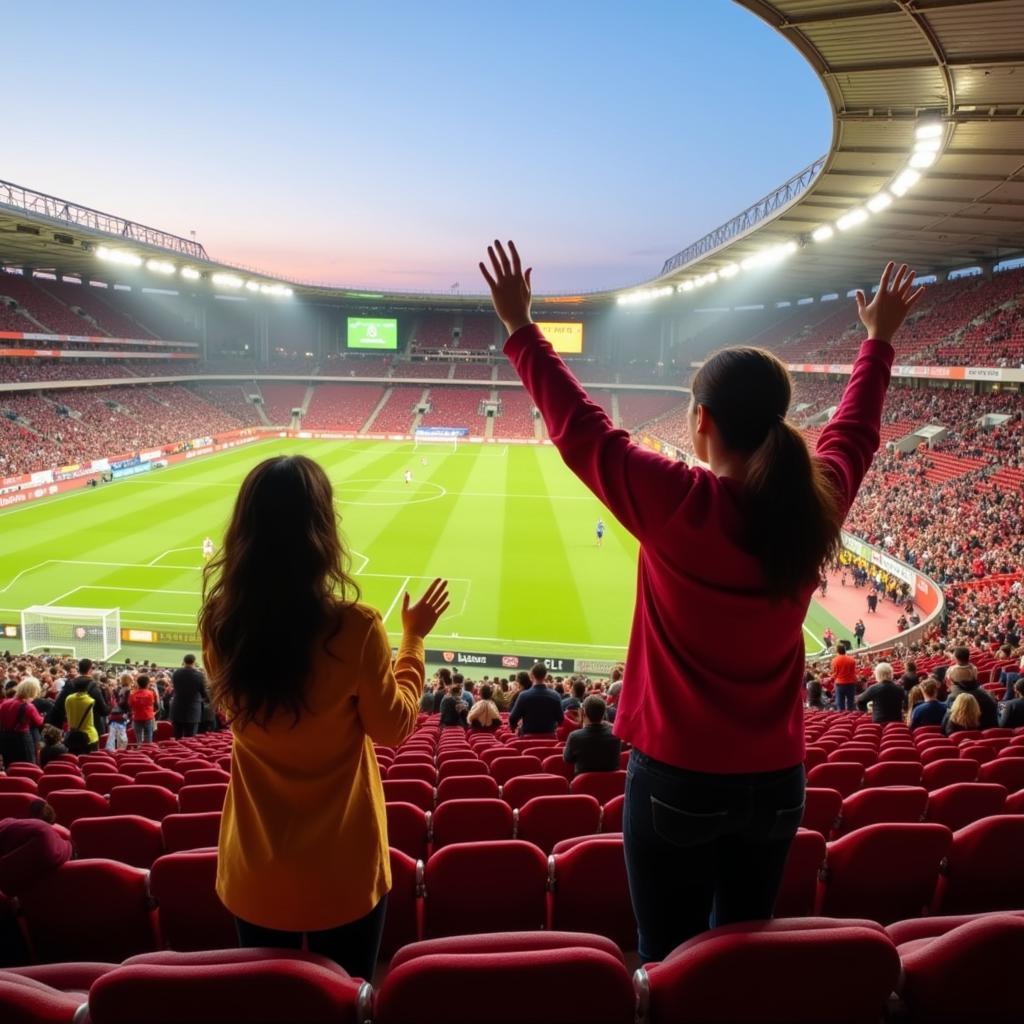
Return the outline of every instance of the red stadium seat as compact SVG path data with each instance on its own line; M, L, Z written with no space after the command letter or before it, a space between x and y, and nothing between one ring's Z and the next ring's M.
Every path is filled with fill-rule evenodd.
M936 893L934 912L942 914L958 914L1024 908L1024 874L1020 869L1021 853L1024 849L1024 817L1017 815L995 815L973 822L954 833L951 846Z
M434 791L432 786L422 780L414 779L405 779L401 780L383 780L382 786L386 802L409 802L419 807L425 811L432 811L434 804Z
M1004 809L1004 813L1009 814L1024 814L1024 789L1012 794L1007 797Z
M878 759L878 754L874 749L844 745L829 755L826 764L839 763L856 763L865 768L875 764Z
M653 1024L764 1024L769 1021L790 1024L820 1024L824 1021L863 1024L881 1019L900 972L899 956L885 932L868 921L806 918L717 927L683 944L662 962L642 967L635 977L640 1019ZM858 966L856 982L837 991L836 979L855 962ZM739 979L766 979L753 990ZM807 972L807 960L814 960L815 971Z
M10 793L0 792L0 819L9 817L16 818L27 818L34 817L32 810L40 798L37 794L21 793L14 792Z
M885 761L872 765L865 770L863 782L863 788L887 786L920 786L923 778L923 768L920 762L902 761Z
M43 776L43 770L36 765L25 763L16 763L7 768L7 775L13 777L23 777L37 780Z
M41 962L92 961L117 963L130 956L155 949L157 940L154 918L147 889L147 874L144 870L107 860L79 860L67 862L27 891L19 894L19 904L36 959ZM91 913L102 914L103 927L68 927L66 915L83 901L87 900L86 921Z
M134 780L130 774L116 772L99 772L86 775L86 790L105 796L109 796L115 787L132 785Z
M593 796L601 805L616 796L623 795L625 790L626 772L621 770L612 772L590 772L576 775L570 785L570 791L574 794L587 794Z
M442 779L439 783L437 789L437 805L451 799L498 798L500 790L497 782L489 775L474 775L470 776L459 776Z
M157 785L176 793L185 785L185 778L181 773L165 769L155 769L140 772L134 776L134 781L140 784Z
M433 765L414 763L396 763L388 769L387 779L392 781L401 780L420 780L432 786L436 783L437 771Z
M838 835L844 835L865 826L882 822L918 822L923 819L928 802L928 792L922 787L893 786L864 789L852 794L843 801Z
M925 820L941 823L955 832L978 819L1001 813L1004 809L1007 794L1005 787L994 784L964 783L953 784L934 791L930 794Z
M513 811L505 800L494 798L484 799L450 800L438 806L433 818L433 838L434 850L456 843L513 839Z
M111 814L138 814L160 822L167 815L178 811L178 797L164 787L133 784L125 786L115 786L110 795Z
M536 796L549 795L565 795L569 793L569 782L561 775L538 774L519 776L511 779L501 788L501 797L513 808L518 808L522 806L530 799Z
M978 772L978 782L993 783L1002 785L1011 793L1024 789L1024 757L999 757L994 760L982 765Z
M230 774L219 768L207 768L203 769L191 769L183 775L184 781L184 785L192 786L213 783L221 783L226 784L230 782Z
M535 1024L632 1024L635 1004L629 978L620 956L609 950L595 948L591 937L579 933L577 946L572 944L576 936L559 934L559 946L554 950L540 935L536 949L531 944L532 936L523 936L522 943L503 943L495 949L483 942L484 936L465 936L454 944L427 941L402 951L402 960L386 976L375 999L372 1016L375 1024L474 1024L489 1020L507 1022L528 1020Z
M221 820L221 812L172 813L163 818L160 825L165 853L171 853L208 847L214 847L218 845Z
M44 799L57 790L65 791L80 790L84 791L86 787L84 779L80 775L58 774L45 775L37 781L37 794Z
M855 762L830 762L818 766L810 771L807 776L807 785L816 788L827 788L837 790L844 798L859 789L864 775L864 766Z
M623 949L636 949L637 931L630 897L621 835L602 835L580 839L562 853L557 847L549 859L549 887L552 893L551 914L551 927L557 930L586 932L605 936Z
M181 951L193 951L237 947L238 939L232 915L222 904L215 891L217 853L212 848L167 854L157 859L151 869L149 883L150 891L158 904L160 934L166 948Z
M470 933L542 929L546 923L547 864L545 855L534 844L517 840L454 844L440 849L427 861L424 879L424 906L423 933L427 938Z
M227 792L227 784L221 783L209 783L204 785L184 786L178 793L178 808L183 813L197 813L215 811L222 811Z
M389 893L380 953L381 958L388 960L395 951L419 938L419 907L418 903L419 867L417 861L392 847L389 852L389 857L392 879L392 887Z
M154 861L164 853L160 824L150 819L135 815L114 815L102 817L81 817L70 826L72 842L78 857L108 859L148 870Z
M413 804L405 802L387 802L386 809L388 842L390 846L401 851L416 860L425 860L427 856L430 827L430 812L426 812Z
M809 786L805 791L805 806L801 826L805 829L816 831L826 839L830 837L838 823L843 801L842 795L834 789L813 787Z
M542 772L541 762L537 757L524 755L522 756L509 755L499 758L491 763L491 773L500 786L517 776L532 774L538 774Z
M7 1024L72 1024L79 1009L85 1002L91 985L102 975L114 968L111 964L79 963L75 964L41 965L0 971L0 1019Z
M542 771L547 774L555 774L560 775L570 781L575 777L575 766L565 761L564 756L560 753L546 756L542 760Z
M103 817L109 814L109 802L97 793L80 790L58 790L49 794L47 801L54 810L57 823L69 828L79 818Z
M601 828L601 833L617 833L622 832L623 821L624 795L620 795L605 803L602 809Z
M447 760L439 764L437 775L439 780L463 776L473 776L487 773L487 765L481 760L477 758L460 757L452 760Z
M854 914L885 924L908 917L919 916L931 902L942 862L952 844L952 833L944 826L932 823L870 824L828 844L826 863L818 893L818 910L827 916L840 917Z
M976 762L957 758L946 758L926 764L923 770L923 785L931 792L959 782L975 782L978 775L978 766Z
M588 794L571 794L560 796L542 796L533 798L516 812L516 837L533 843L547 854L560 839L599 833L601 808L596 798Z
M815 909L818 877L826 858L826 840L819 832L800 827L791 845L774 911L775 917L806 917L812 915Z
M31 778L12 776L0 776L0 793L25 793L34 795L38 792L35 780Z

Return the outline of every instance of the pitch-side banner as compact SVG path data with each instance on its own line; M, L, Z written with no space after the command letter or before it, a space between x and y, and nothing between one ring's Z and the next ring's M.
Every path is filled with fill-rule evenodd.
M893 377L908 379L928 379L1006 382L1024 382L1024 369L1017 369L993 367L924 366L916 365L894 365L891 372ZM853 365L849 364L803 363L805 364L788 364L788 369L792 372L815 374L830 374L848 376L852 373Z

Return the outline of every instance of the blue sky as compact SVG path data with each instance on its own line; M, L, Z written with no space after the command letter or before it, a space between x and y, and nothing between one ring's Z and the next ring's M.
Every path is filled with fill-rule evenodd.
M453 2L182 2L166 5L102 0L97 5L60 4L49 17L24 4L5 11L5 71L10 87L0 177L187 236L192 229L214 257L308 281L403 290L479 290L475 267L482 245L496 234L515 238L534 268L537 291L569 292L635 283L653 275L665 259L827 151L832 126L823 90L807 64L778 34L729 0L621 3L575 0L505 4Z

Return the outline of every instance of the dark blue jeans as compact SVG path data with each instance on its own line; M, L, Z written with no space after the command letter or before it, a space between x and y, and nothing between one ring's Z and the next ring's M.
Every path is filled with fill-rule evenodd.
M639 936L639 953L643 962L662 961L675 947L712 926L771 918L791 843L803 816L805 780L803 765L767 773L724 775L685 771L652 759L634 749L628 764L623 825L627 872Z
M851 711L855 710L856 684L835 684L836 710L840 711L847 710Z
M320 954L338 963L351 977L371 981L373 977L383 934L387 904L386 894L370 913L359 919L329 930L305 932L282 931L251 924L239 918L235 918L240 948L256 948L263 947L302 950L304 937L308 952Z

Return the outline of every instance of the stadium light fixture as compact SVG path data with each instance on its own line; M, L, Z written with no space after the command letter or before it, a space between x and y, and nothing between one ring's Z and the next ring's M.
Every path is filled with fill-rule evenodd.
M664 286L659 288L643 289L618 296L617 300L617 304L622 305L629 305L636 304L664 297L673 294L676 290L671 286ZM284 291L290 293L291 289L284 289Z
M677 291L687 293L693 291L695 287L695 283L692 279L684 281L677 286Z
M133 253L122 250L118 250L110 249L104 246L99 246L96 250L96 254L99 259L127 266L136 267L142 266L143 262L142 258Z
M846 231L865 222L869 216L868 212L862 208L856 208L839 218L836 222L836 227L841 231Z
M914 152L938 152L941 147L941 138L929 138L916 142L914 148Z
M894 195L901 197L921 180L921 175L918 171L908 168L903 171L894 181L890 188Z
M866 204L869 211L873 213L878 213L890 206L893 201L892 195L888 191L883 191L870 198Z
M909 167L918 169L930 167L937 159L938 153L934 151L920 151L912 154L909 163Z
M255 281L250 280L245 283L245 288L252 292L259 292L261 287L259 283Z
M719 269L719 276L728 279L737 275L740 269L738 265L734 263L730 263Z
M942 136L944 129L943 124L938 121L929 121L921 124L916 128L915 137L918 140L937 139Z
M149 259L146 263L146 268L152 272L167 276L173 275L176 271L176 267L171 262L154 259Z
M215 286L234 289L241 288L243 284L242 278L235 275L227 273L220 272L214 273L211 277L211 281Z
M198 280L201 276L200 272L191 267L184 267L181 271L181 276L188 280Z
M832 227L828 225L823 225L812 231L812 239L818 243L826 241L832 238L834 234L834 231Z

